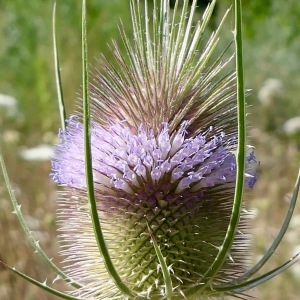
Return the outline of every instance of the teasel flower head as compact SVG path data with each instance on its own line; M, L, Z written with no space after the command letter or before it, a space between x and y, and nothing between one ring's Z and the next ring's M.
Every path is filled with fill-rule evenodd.
M120 279L132 292L133 297L122 294L108 274L105 261L99 252L94 230L87 193L84 147L84 133L82 112L78 112L69 117L66 129L59 132L60 142L55 151L52 178L63 187L58 205L58 224L66 274L83 286L70 293L84 299L172 299L203 299L224 295L214 287L234 283L244 272L249 259L248 214L246 210L241 211L239 226L226 258L219 269L207 279L208 275L227 233L234 199L236 175L237 123L236 100L236 73L229 70L231 58L225 58L224 53L212 60L219 38L221 24L205 43L204 35L215 1L208 7L200 21L195 22L195 0L190 10L186 0L179 9L178 1L172 14L167 1L154 1L153 13L139 1L131 1L131 8L133 28L133 42L128 38L122 26L121 33L126 53L122 53L118 45L114 43L111 49L115 62L108 61L104 56L100 60L99 67L92 76L89 97L91 112L91 149L94 191L97 211L110 259ZM255 185L257 163L253 150L249 147L246 161L245 188L251 188ZM167 295L166 277L172 290ZM191 292L195 287L201 287L195 292Z

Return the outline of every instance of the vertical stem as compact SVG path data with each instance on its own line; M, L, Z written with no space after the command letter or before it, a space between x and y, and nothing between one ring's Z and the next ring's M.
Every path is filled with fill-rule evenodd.
M99 251L104 260L104 263L107 271L116 285L123 294L130 298L134 298L135 293L126 286L118 274L113 264L108 251L103 234L98 214L94 190L91 145L91 121L90 117L89 94L88 64L87 30L86 27L86 0L82 0L82 64L83 108L84 138L85 160L85 168L86 176L87 192L94 231Z
M234 36L235 40L236 60L237 84L237 108L238 130L238 142L236 162L237 164L236 185L233 205L230 220L225 237L222 244L219 248L219 252L214 261L197 286L192 288L187 291L186 296L192 295L199 291L204 289L208 286L220 269L230 253L231 249L239 223L241 210L243 201L244 180L246 151L246 127L244 81L243 58L242 35L242 17L241 0L235 0L235 27Z
M237 105L238 127L238 138L237 161L237 178L236 185L235 198L243 197L244 181L245 166L246 148L246 126L245 97L244 78L243 55L242 32L242 19L241 4L241 0L235 0L235 36L236 58L237 85Z

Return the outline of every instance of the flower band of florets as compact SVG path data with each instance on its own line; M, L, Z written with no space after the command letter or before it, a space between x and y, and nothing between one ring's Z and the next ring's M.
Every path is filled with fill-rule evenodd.
M105 187L111 187L133 194L145 184L158 185L161 181L171 183L174 193L179 193L187 189L194 191L221 184L231 183L235 181L236 169L235 157L231 150L226 146L228 142L224 133L216 135L211 134L213 127L201 134L187 138L188 122L184 121L176 132L170 133L168 122L163 122L161 131L156 137L152 130L147 130L141 124L136 133L132 132L125 122L111 124L108 129L93 123L91 139L93 161L94 181ZM76 116L69 118L67 130L60 133L61 143L56 149L56 158L53 163L53 177L56 182L79 188L85 188L83 134L83 126ZM255 169L257 162L253 150L248 153L246 160L246 171L245 182L248 187L252 188L256 181L256 174Z

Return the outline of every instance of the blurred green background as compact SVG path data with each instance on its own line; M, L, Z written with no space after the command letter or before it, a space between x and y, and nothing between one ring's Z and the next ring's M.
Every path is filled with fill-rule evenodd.
M46 152L58 141L56 137L60 126L55 87L52 40L52 1L34 0L0 0L0 129L1 147L16 195L31 228L50 257L59 262L55 220L56 200L56 187L49 178L50 162L27 151L41 144ZM294 132L287 131L285 122L291 118L300 116L299 94L300 88L300 5L293 0L244 1L244 49L246 86L252 90L248 98L249 140L256 148L256 152L261 163L258 182L254 190L247 194L247 206L254 209L253 231L254 245L253 262L259 258L277 233L285 214L293 187L298 167L300 143L299 132L300 120L294 122ZM57 1L57 35L65 100L68 114L76 109L76 100L80 94L81 76L81 64L80 1L70 0ZM2 179L0 185L0 256L4 261L41 281L48 279L50 284L55 277L41 262L28 243L12 211ZM89 60L92 65L97 65L96 59L102 53L109 58L111 54L107 44L112 38L119 41L118 26L120 18L130 34L129 0L89 0L88 5L88 28ZM300 266L298 265L273 280L254 290L251 294L263 300L299 299ZM54 299L55 298L26 283L9 272L0 269L0 298L4 300ZM289 233L269 265L271 269L288 259L300 245L300 210L298 205ZM211 26L212 30L232 1L220 0ZM232 38L233 18L231 13L224 32L224 46ZM58 281L53 285L64 290L64 285Z

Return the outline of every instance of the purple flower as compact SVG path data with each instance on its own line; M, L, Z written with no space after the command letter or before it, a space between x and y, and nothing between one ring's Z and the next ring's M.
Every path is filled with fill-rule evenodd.
M185 26L178 26L165 19L171 17L167 2L162 0L162 7L154 9L154 31L152 39L147 23L137 24L138 9L133 6L134 46L130 44L128 38L123 34L124 45L128 52L126 58L116 45L111 49L117 66L103 58L90 86L92 167L97 209L111 259L121 279L140 297L162 299L165 283L149 233L149 227L170 269L174 297L182 298L188 290L198 284L212 265L226 235L234 198L236 174L236 161L234 153L237 147L237 130L235 72L224 73L230 60L219 58L210 68L207 63L217 43L217 36L213 35L204 48L199 47L205 25L198 24L192 32L190 24L193 18L193 10ZM67 120L67 129L59 133L60 143L56 147L53 159L52 179L63 187L59 201L58 220L66 273L83 287L71 293L86 299L126 299L116 287L107 273L95 239L87 196L84 155L84 138L81 113L76 113ZM212 286L229 283L244 273L248 255L247 225L246 218L248 214L245 210L241 215L240 225L227 258L218 272L211 280ZM246 160L245 186L251 188L255 185L257 163L253 150L249 148ZM212 290L204 289L199 291L198 297L223 294ZM183 8L181 17L183 22L188 8ZM207 24L210 8L206 14L203 24Z
M227 138L224 133L214 134L213 127L192 137L189 133L188 121L184 121L175 131L171 132L167 122L161 124L158 135L141 125L135 129L130 128L126 122L110 123L105 127L96 122L92 124L91 144L93 161L93 173L97 203L111 255L119 272L132 286L143 287L139 292L149 291L155 295L155 287L162 285L162 275L156 271L157 265L155 252L149 242L147 231L147 223L151 227L169 263L172 267L174 284L187 288L193 285L213 261L227 228L232 205L235 184L236 164L232 151L235 141ZM65 244L63 253L66 257L67 267L72 278L85 283L84 295L89 297L89 283L93 285L100 281L104 285L106 273L99 259L87 203L84 160L83 135L83 127L79 117L72 116L65 131L60 132L60 143L56 148L52 174L54 181L66 187L64 192L72 197L60 199L59 224L64 233L61 238ZM246 237L242 234L238 234L231 252L231 258L224 265L214 282L223 282L224 278L233 279L243 271L245 255L242 242ZM246 185L252 189L256 179L255 170L256 160L252 150L247 157L247 168ZM106 289L100 284L98 292ZM245 226L243 221L241 227Z
M169 193L180 194L187 190L191 192L197 192L206 188L222 185L231 186L235 183L236 167L236 161L224 133L217 135L211 134L212 128L193 137L188 137L187 127L189 122L184 121L174 133L170 134L168 123L162 123L160 133L156 136L152 130L145 130L142 124L138 127L136 134L124 122L116 124L111 123L107 128L95 123L92 126L91 146L93 159L94 179L99 190L106 189L121 190L128 194L136 195L146 186L151 186L151 189L161 189L166 183L169 187ZM56 154L53 163L53 180L60 184L76 188L86 188L84 156L83 125L74 114L68 121L67 129L60 132L60 144L56 148ZM257 163L253 149L247 156L246 184L250 189L254 186L256 179L255 167Z

